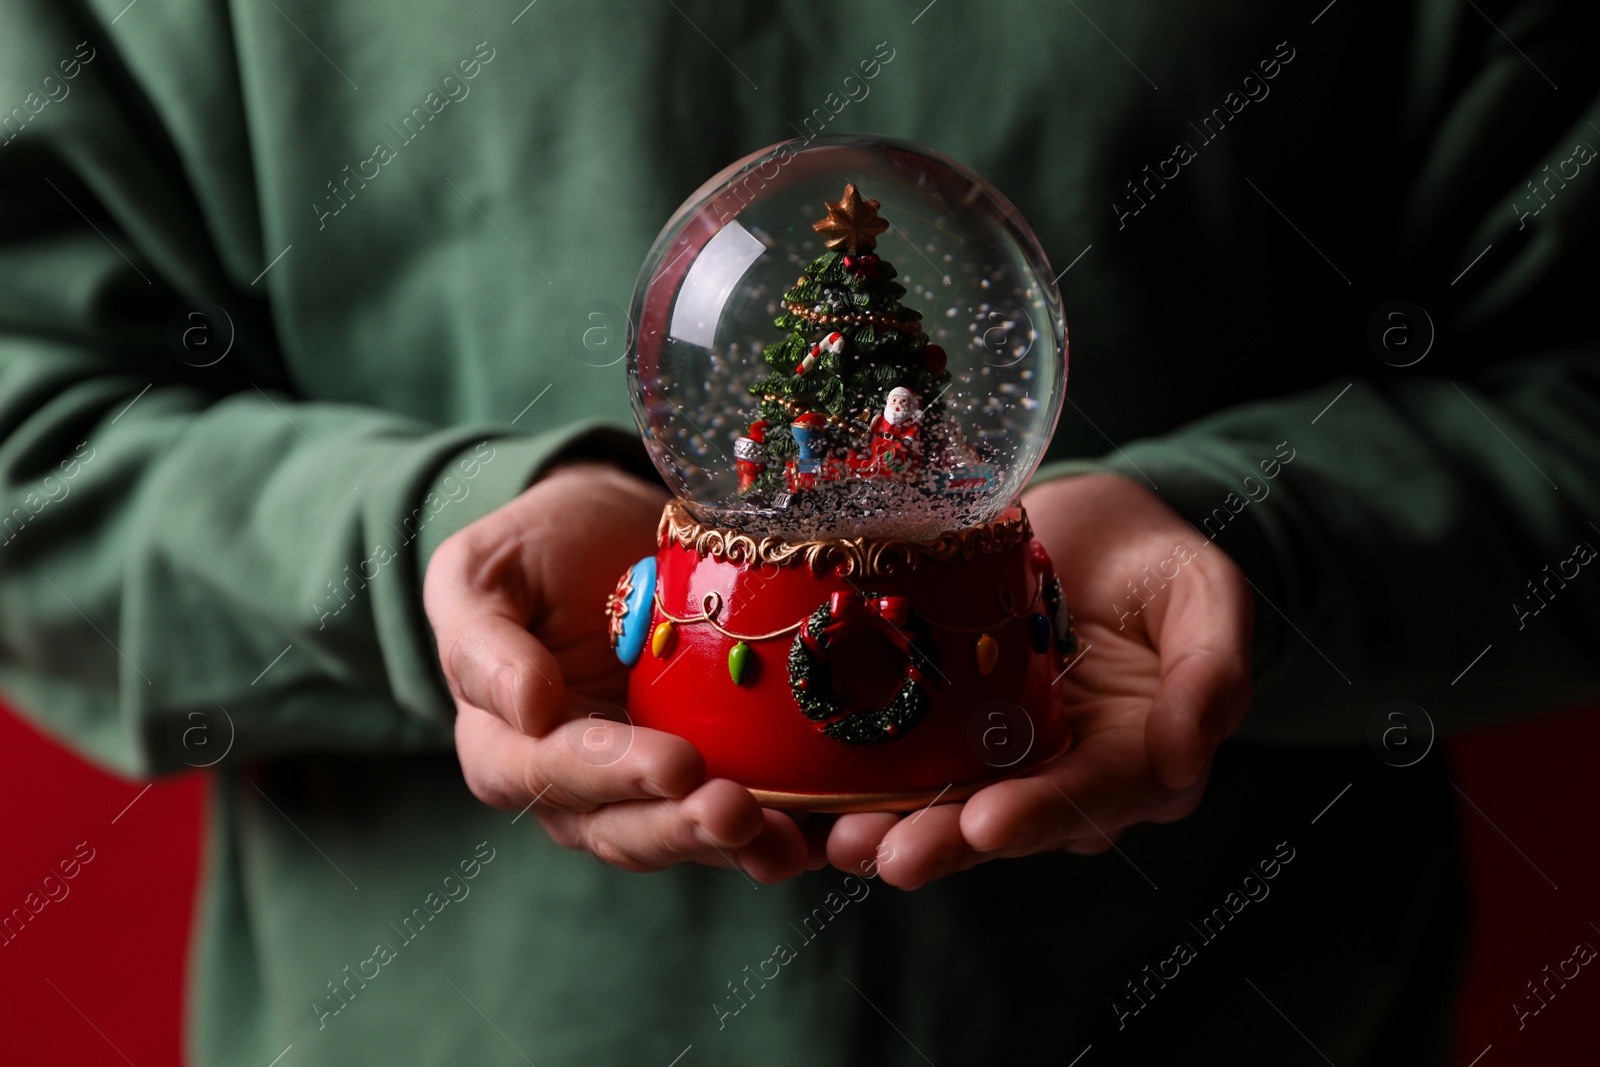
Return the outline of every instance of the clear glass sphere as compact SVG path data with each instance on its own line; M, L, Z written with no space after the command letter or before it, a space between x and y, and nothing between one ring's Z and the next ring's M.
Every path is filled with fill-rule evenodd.
M992 520L1014 502L1041 459L1059 416L1067 373L1067 336L1060 298L1045 256L1021 215L991 184L959 163L911 143L864 136L786 141L740 160L709 181L678 209L652 246L635 289L627 364L634 409L647 448L666 483L703 522L755 535L800 539L865 536L922 539Z

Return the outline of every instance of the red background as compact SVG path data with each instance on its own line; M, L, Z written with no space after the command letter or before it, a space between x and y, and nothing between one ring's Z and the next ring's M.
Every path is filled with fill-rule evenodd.
M8 914L85 840L97 853L70 883L67 898L47 905L0 954L0 997L5 1025L1 1039L7 1063L176 1065L181 1062L182 992L198 868L206 778L197 773L145 787L104 775L0 708L0 806L8 826L0 862L0 914ZM1600 715L1570 714L1477 734L1448 745L1457 785L1473 804L1458 799L1475 905L1472 960L1459 1027L1458 1067L1518 1064L1562 1065L1594 1062L1588 1024L1600 1003L1600 979L1581 974L1519 1031L1511 1002L1528 998L1523 984L1569 956L1577 940L1600 944L1599 909L1587 906L1600 890L1600 865L1573 827L1593 825L1600 803L1589 786L1591 753L1600 750Z

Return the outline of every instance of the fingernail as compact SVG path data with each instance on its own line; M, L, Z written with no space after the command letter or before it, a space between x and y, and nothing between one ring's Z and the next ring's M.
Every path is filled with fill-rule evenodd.
M491 681L490 694L494 706L491 710L509 722L514 722L516 709L508 704L514 703L508 690L508 680L514 673L510 666L502 666L495 673Z

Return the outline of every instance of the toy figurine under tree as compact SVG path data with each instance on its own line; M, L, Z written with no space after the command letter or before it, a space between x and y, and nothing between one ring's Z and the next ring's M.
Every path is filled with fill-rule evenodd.
M862 198L854 183L848 183L839 202L825 202L828 217L813 224L829 249L813 261L783 297L783 310L773 322L789 336L766 346L762 358L774 370L751 385L760 407L750 435L737 441L744 492L770 499L851 479L910 477L931 452L948 452L940 397L950 378L943 349L926 341L919 312L900 303L907 289L895 281L896 269L874 252L877 236L889 228L876 200Z

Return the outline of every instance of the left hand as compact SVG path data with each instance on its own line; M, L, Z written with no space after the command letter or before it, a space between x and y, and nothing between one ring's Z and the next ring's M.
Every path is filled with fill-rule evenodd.
M599 607L625 567L651 550L664 493L659 487L600 463L574 463L552 470L516 498L449 537L430 558L424 582L424 605L438 644L439 660L456 705L456 750L465 782L475 797L503 811L531 810L554 841L633 871L654 871L685 862L737 867L752 879L775 883L820 862L800 825L783 813L762 809L747 791L728 779L707 779L705 761L689 741L660 731L624 726L601 728L585 715L619 707L627 688L627 672L610 647L606 619Z
M875 858L884 881L907 890L986 861L1061 849L1088 856L1109 849L1124 828L1142 822L1172 822L1192 812L1201 799L1216 746L1240 724L1250 701L1253 601L1249 585L1235 563L1152 493L1118 476L1083 476L1044 484L1024 498L1035 534L1055 561L1083 648L1059 681L1074 739L1069 751L1019 777L988 786L965 801L904 815L886 813L841 815L828 835L827 856L835 866L854 871Z

